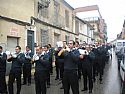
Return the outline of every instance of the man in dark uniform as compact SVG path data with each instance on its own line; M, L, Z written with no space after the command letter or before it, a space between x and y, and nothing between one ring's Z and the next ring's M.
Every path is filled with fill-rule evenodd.
M48 44L50 56L50 60L49 58L50 62L50 74L53 74L53 64L52 66L54 53L54 48L50 45L52 44Z
M73 47L75 47L75 42L71 40L70 40L68 44L69 49L68 47L62 54L64 55L64 79L63 77L64 85L64 94L70 94L69 91L70 93L69 89L70 91L70 85L73 93L74 94L79 94L79 88L78 77L77 73L78 69L78 62L79 58L82 58L83 60L83 55L80 55L78 50L77 50Z
M23 85L27 84L27 80L28 82L28 86L31 85L31 69L32 67L31 62L33 54L30 49L29 46L26 46L25 58L25 62L23 66L23 82L24 80Z
M87 91L89 89L89 93L92 93L92 90L93 90L92 64L93 65L93 60L95 56L94 56L94 53L91 50L89 46L89 45L86 45L86 50L85 50L84 59L82 60L82 73L83 73L84 89L82 91ZM88 84L88 81L89 81L89 84ZM87 85L90 85L87 87ZM89 88L88 88L89 87Z
M15 54L14 52L13 54L9 56L8 60L9 62L12 61L12 64L9 76L8 87L9 94L14 94L13 85L13 84L15 80L16 77L17 87L17 93L15 94L20 94L21 88L21 79L22 69L22 65L25 61L25 56L22 52L21 54L21 47L20 46L16 46L15 50Z
M35 61L35 84L36 94L46 94L46 88L47 76L50 64L49 59L49 53L48 53L46 48L45 47L45 52L42 51L40 47L36 47L36 53L33 57L34 63Z
M99 74L100 85L101 83L102 85L102 80L104 71L105 63L106 51L103 45L101 45L96 49L98 49L99 55L100 56L98 64Z
M99 56L98 47L98 43L95 43L95 45L93 45L92 53L93 52L95 56L95 59L93 61L93 80L95 83L96 79L97 74L98 76L99 68L98 64L99 60Z
M78 78L81 79L82 68L82 64L80 59L78 65ZM79 42L77 40L75 43L75 49L77 50L81 49L79 47Z
M58 53L62 50L60 49L64 49L62 47L58 47L56 51L55 52L55 59L56 71L56 76L55 80L57 80L61 78L60 73L60 64L63 62L60 62L60 57L62 56L58 56Z
M6 62L7 58L6 54L2 52L3 49L1 45L0 47L0 94L7 94L7 89L5 77L6 71Z

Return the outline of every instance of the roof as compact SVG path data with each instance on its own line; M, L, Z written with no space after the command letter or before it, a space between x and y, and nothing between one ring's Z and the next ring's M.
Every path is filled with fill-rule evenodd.
M74 8L64 0L61 0L64 5L73 10L74 10Z

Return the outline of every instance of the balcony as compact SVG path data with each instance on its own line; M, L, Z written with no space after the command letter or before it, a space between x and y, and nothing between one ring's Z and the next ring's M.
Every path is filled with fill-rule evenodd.
M65 18L63 16L59 15L55 16L53 15L51 19L52 22L51 23L55 26L57 26L61 28L65 28Z

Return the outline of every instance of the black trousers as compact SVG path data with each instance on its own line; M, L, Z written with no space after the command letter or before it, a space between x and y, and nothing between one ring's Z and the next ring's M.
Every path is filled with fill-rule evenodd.
M5 72L0 72L0 94L3 93L7 94L7 87L5 77Z
M32 65L30 64L24 64L23 67L23 83L26 84L28 83L26 82L31 83L31 71Z
M47 70L47 74L46 78L47 82L47 85L50 85L50 70Z
M63 78L64 68L64 63L63 62L59 62L59 73L61 80Z
M74 94L79 94L79 86L78 79L78 75L76 70L72 70L68 71L64 70L63 82L64 86L64 94L70 94L70 85L73 93Z
M93 80L95 81L96 80L96 76L97 76L99 71L98 68L98 59L95 59L93 62Z
M53 71L53 65L52 64L53 62L51 58L50 63L50 72L52 75Z
M14 71L10 71L8 84L8 88L9 94L14 94L13 88L13 84L16 78L17 88L17 93L15 94L20 94L21 88L21 69L20 71L18 70L12 70Z
M82 63L80 61L78 64L78 78L81 79L82 67Z
M47 89L46 88L46 83L47 71L41 71L39 72L35 72L35 84L36 94L46 94Z
M88 65L88 66L85 66L82 68L82 73L83 73L83 82L84 82L84 89L89 89L89 90L92 90L93 88L92 66ZM86 86L89 85L89 86ZM90 83L88 84L88 83ZM88 88L89 87L89 88Z
M99 80L102 81L103 74L104 68L104 63L102 59L100 59L98 63L99 76Z
M56 78L59 79L59 64L56 60L55 64L56 66Z
M62 80L63 76L64 68L64 64L65 63L61 62L56 61L55 65L56 63L56 77L57 79L61 78Z

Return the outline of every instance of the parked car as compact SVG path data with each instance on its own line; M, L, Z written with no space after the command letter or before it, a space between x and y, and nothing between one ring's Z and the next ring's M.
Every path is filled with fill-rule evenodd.
M125 48L121 50L121 55L120 53L121 57L122 58L118 59L118 63L119 65L118 64L119 69L118 67L120 73L121 81L121 94L125 94ZM117 56L118 56L118 55L117 54Z
M115 50L116 56L120 50L125 47L125 40L117 40L115 44Z

